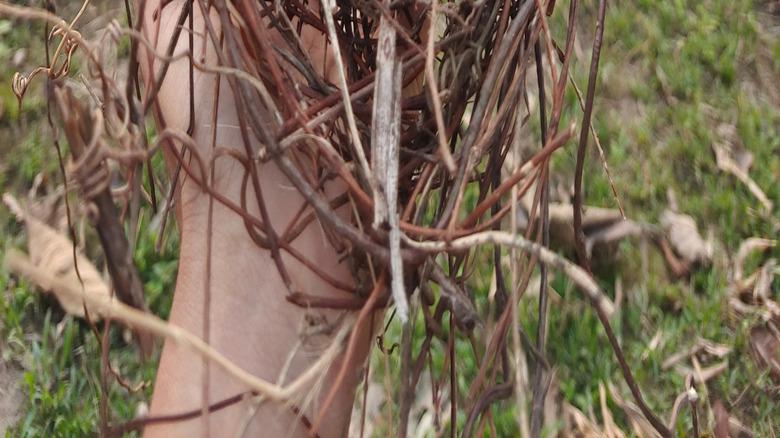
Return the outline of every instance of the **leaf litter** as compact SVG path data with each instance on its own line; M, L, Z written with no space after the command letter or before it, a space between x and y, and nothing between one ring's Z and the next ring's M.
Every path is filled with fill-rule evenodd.
M99 271L80 250L75 249L72 241L25 210L14 197L7 193L2 196L4 202L26 229L29 257L36 270L47 275L30 278L40 288L53 293L62 307L67 313L80 317L85 317L85 305L83 299L78 299L62 292L63 288L69 287L80 291L84 294L103 300L111 299L110 290ZM99 315L87 306L90 318L97 320ZM51 278L52 282L39 280L43 278ZM14 255L10 254L6 254L6 260Z

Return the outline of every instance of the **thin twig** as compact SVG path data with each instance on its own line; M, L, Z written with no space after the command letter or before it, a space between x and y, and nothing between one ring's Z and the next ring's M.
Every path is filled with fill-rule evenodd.
M580 132L575 172L573 208L574 212L573 219L573 224L575 240L575 246L578 262L590 272L590 264L585 247L585 238L582 226L583 190L582 186L585 155L588 141L595 94L596 83L604 29L604 21L606 10L606 0L600 0L591 60L586 101Z
M7 268L40 284L55 284L59 292L71 299L82 300L99 315L119 321L132 328L144 331L152 335L166 338L181 346L192 350L221 368L229 375L252 390L272 401L286 401L306 390L310 382L328 368L340 351L339 342L345 338L348 332L346 328L340 330L333 343L307 370L300 374L296 380L283 387L257 377L240 367L196 336L178 326L124 304L118 301L83 293L72 285L58 281L47 272L36 267L26 256L15 250L10 250L6 255L4 261Z
M116 215L116 210L109 188L107 187L95 196L94 200L99 211L99 215L95 224L118 297L123 301L142 311L146 311L143 286L132 259L124 231ZM88 146L100 141L99 134L101 119L94 120L83 103L74 98L69 88L54 88L54 95L65 126L65 131L73 156L77 159L83 154L90 153ZM153 341L142 333L138 333L139 344L145 356L152 355Z
M545 354L548 322L548 272L546 264L541 264L540 269L540 276L538 321L536 337L536 347L541 354ZM544 370L538 366L534 370L532 387L533 393L531 416L531 437L539 437L544 419L543 407L547 386L543 386ZM542 191L540 200L541 208L541 219L542 224L541 233L542 245L548 248L550 243L549 190L549 163L546 159L543 165L542 176L539 183ZM546 99L544 87L544 76L540 43L537 41L534 46L540 110L540 123L542 146L548 137L546 114Z

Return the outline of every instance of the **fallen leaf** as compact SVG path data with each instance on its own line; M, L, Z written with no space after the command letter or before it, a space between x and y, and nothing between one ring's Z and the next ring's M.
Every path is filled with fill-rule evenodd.
M706 352L716 357L721 358L729 354L733 349L731 346L723 344L719 344L700 337L700 342Z
M635 436L642 438L645 437L661 437L658 433L647 420L639 408L632 402L625 399L611 382L608 382L607 385L610 395L614 403L624 412L630 423Z
M758 273L753 290L753 295L756 300L760 300L762 302L770 301L771 287L775 269L777 264L775 259L769 259L761 268Z
M664 332L659 329L650 341L640 357L643 361L647 359L651 353L655 351L661 344L664 339Z
M690 273L690 263L680 259L675 254L669 242L666 237L662 236L658 239L658 244L669 267L672 271L673 276L676 278L680 278L686 276Z
M724 372L728 367L728 363L724 361L705 368L696 367L692 368L678 364L674 367L676 371L683 376L694 375L697 384L704 384L708 381ZM693 358L694 364L698 364L695 358Z
M604 425L605 437L610 438L624 438L625 434L618 428L614 421L612 414L607 405L606 392L603 382L599 382L599 386L600 406Z
M732 347L722 344L718 344L703 338L699 338L694 345L685 350L676 353L668 357L662 364L662 370L666 370L672 367L682 361L698 354L701 352L705 352L716 357L721 358L732 352Z
M767 211L772 211L773 205L764 192L752 178L748 174L744 167L739 165L731 156L725 147L721 144L714 143L712 147L716 157L716 163L719 169L736 177L741 182L746 185L748 189L759 201Z
M661 224L675 252L687 262L693 264L699 263L704 264L709 264L712 259L712 245L704 240L699 232L695 221L691 216L674 212L667 209L661 214Z
M564 411L568 426L565 436L577 436L587 438L593 437L593 438L605 436L603 431L580 410L569 403L564 403Z
M637 222L622 218L611 223L606 226L591 230L587 233L585 241L587 255L590 257L593 253L597 245L605 245L620 241L626 238L638 236L643 233L643 229Z
M769 374L774 381L780 383L780 339L776 333L764 326L757 326L750 330L749 338L751 349L758 364L769 371Z
M758 315L763 321L780 321L780 304L772 299L772 286L774 277L780 273L775 258L770 258L759 269L742 279L744 259L752 252L759 249L765 249L776 244L776 241L752 238L742 243L734 262L734 274L729 289L729 306L739 314L745 315L749 314Z
M582 226L585 239L586 253L589 258L594 254L610 254L615 252L613 244L626 238L640 236L644 231L643 227L635 221L624 218L619 210L592 206L583 206ZM573 221L573 205L566 203L551 202L549 206L550 232L554 245L573 250L575 243ZM523 199L523 208L518 209L518 223L521 229L525 229L528 225L528 211L531 206L531 198L527 197Z
M778 241L755 237L751 237L741 243L733 262L734 276L734 281L741 281L744 276L744 265L747 258L750 254L756 251L763 251L776 245Z
M749 302L742 301L747 297L743 296L739 297L731 297L729 300L730 307L738 313L745 315L756 315L765 321L780 320L780 304L772 300L765 300L762 302L754 302L754 300L749 300Z
M716 129L716 134L720 137L721 141L719 143L723 149L727 151L733 158L739 169L747 173L752 166L754 159L753 155L749 150L745 149L741 142L735 125L728 123L721 123Z
M678 352L670 356L663 362L661 366L662 370L666 370L697 353L702 348L698 344L686 350Z
M3 195L3 200L20 221L24 223L26 228L30 260L35 269L46 275L29 278L42 289L53 292L61 305L66 312L75 316L84 317L84 300L61 292L63 287L69 287L81 290L83 294L110 299L110 290L97 269L80 251L76 251L74 264L74 247L72 241L52 228L27 213L13 196L7 193ZM90 316L93 320L97 319L97 313L88 308Z
M731 438L729 423L729 414L720 399L715 401L713 408L713 413L715 424L713 433L714 433L715 438Z

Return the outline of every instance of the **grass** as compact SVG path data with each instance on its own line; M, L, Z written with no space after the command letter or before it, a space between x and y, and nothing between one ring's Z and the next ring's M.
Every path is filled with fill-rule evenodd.
M678 394L684 390L684 377L673 370L663 371L660 366L668 356L692 346L698 336L733 347L725 373L709 382L703 397L722 400L731 414L750 426L758 436L767 436L780 419L780 407L772 382L750 355L747 334L756 321L735 319L729 312L726 294L728 267L726 262L746 237L776 237L780 186L780 103L767 98L753 74L757 63L768 62L778 73L777 36L767 42L757 18L761 6L749 1L705 1L693 6L685 2L654 2L646 1L609 4L594 124L605 149L621 200L630 218L658 224L661 212L668 207L667 190L674 191L683 212L694 217L703 232L711 228L718 243L718 254L712 267L698 270L687 280L671 280L660 255L651 250L648 268L642 266L639 242L623 242L617 263L597 273L602 286L613 295L616 278L621 278L628 301L612 323L650 406L666 415ZM551 285L562 298L551 309L548 358L557 366L562 397L584 412L599 412L599 383L610 381L629 394L597 317L566 280L557 276ZM774 212L759 212L759 203L738 180L719 171L710 145L717 140L718 124L734 124L743 147L754 155L755 163L749 174L775 204ZM595 151L588 155L585 173L585 196L587 205L616 206L612 190ZM494 410L496 426L502 436L517 435L510 402ZM576 152L572 145L557 155L552 165L557 175L573 175ZM535 333L538 307L534 298L521 301L522 321L527 333ZM585 89L590 53L586 52L575 63L574 76L581 89ZM475 370L466 344L458 368L467 382ZM592 38L593 21L582 19L580 38ZM677 425L677 434L688 434L689 419L683 414ZM568 111L561 125L581 119L580 111ZM658 349L648 350L648 342L660 332L662 341ZM767 258L780 256L777 248L754 261L754 267ZM625 417L615 408L617 423L629 431ZM562 20L566 8L561 4L553 19ZM775 281L773 291L779 299L780 284ZM592 20L596 11L588 9L587 16ZM577 106L572 94L568 108ZM401 368L396 362L390 370Z
M0 273L0 324L2 361L17 372L24 394L24 403L19 408L16 425L5 432L7 436L33 437L46 436L89 436L96 432L99 419L100 369L100 342L87 323L64 314L53 298L41 293L25 281L10 276L4 269ZM29 90L20 109L9 82L3 81L0 91L0 136L13 140L0 146L0 189L17 195L25 193L39 173L44 176L44 186L53 186L61 183L58 160L46 118L46 107L40 83L36 82ZM132 419L140 402L150 399L157 358L143 364L135 350L127 344L123 330L118 326L113 329L109 338L111 365L133 386L146 382L141 390L134 392L126 390L114 379L110 379L108 397L114 419ZM178 242L173 232L159 255L154 249L155 235L145 226L138 240L135 260L146 288L148 302L158 315L167 316L176 272ZM39 36L43 30L37 27L18 26L0 18L0 58L7 59L18 48L26 47L28 62L19 69L28 72L36 61L44 58ZM6 208L0 208L0 246L4 254L8 248L25 246L23 227L16 222ZM0 69L0 77L10 78L16 70L5 62ZM97 237L88 233L87 240L94 243Z
M672 370L662 371L661 364L669 355L687 348L698 336L733 347L726 371L708 383L704 398L722 400L730 413L762 436L767 436L780 417L778 397L767 374L749 355L748 331L756 321L731 316L725 297L729 259L746 237L777 237L780 208L780 106L759 73L768 69L780 78L780 36L770 34L761 2L710 0L700 2L610 1L594 120L628 217L655 224L667 205L667 192L672 189L683 212L694 217L702 231L711 229L718 243L714 265L695 271L688 280L671 280L660 256L651 249L645 265L638 242L622 242L617 262L597 272L600 284L612 294L616 280L621 278L627 300L613 323L650 406L666 416L676 395L684 388L683 376ZM85 323L63 315L54 301L4 272L0 272L0 330L3 361L22 373L25 398L17 424L6 433L11 436L77 436L95 433L98 416L100 357L99 341ZM551 285L560 297L551 310L548 357L557 368L561 396L584 412L599 412L599 383L610 381L628 394L597 318L564 277L556 276ZM32 88L20 111L8 85L0 86L0 102L5 110L0 118L0 136L13 139L13 147L0 146L1 189L23 194L39 171L58 181L57 161L45 120L45 105L40 88ZM151 309L166 317L175 278L177 242L171 238L160 255L153 250L154 235L147 231L140 236L135 258L144 280ZM750 174L775 205L773 212L761 212L757 200L734 178L719 171L711 148L721 124L735 125L740 143L756 158ZM152 382L156 362L140 363L135 352L127 346L118 328L111 333L110 361L129 382ZM585 192L588 205L615 206L612 191L595 153L589 154L586 166ZM132 394L112 379L109 394L112 415L115 420L131 419L139 402L150 399L151 386ZM6 59L17 47L27 47L41 28L10 25L0 18L0 59ZM0 247L22 247L24 234L5 209L0 209ZM458 341L459 386L465 390L477 371L469 343ZM397 379L399 356L397 348L387 359L377 350L372 365L377 381ZM517 434L511 402L493 408L494 421L501 437ZM557 154L552 167L557 175L572 175L576 153L571 146ZM521 303L522 324L529 333L536 333L536 301L528 298ZM584 51L574 64L574 76L582 90L587 82L589 52ZM593 4L586 4L578 38L587 40L593 36ZM486 266L471 284L480 301L485 299L490 269ZM445 345L434 345L434 370L442 367ZM400 341L400 330L393 325L385 338L388 346ZM751 261L753 268L769 257L780 257L779 248ZM688 434L688 418L683 414L676 428L681 435ZM562 126L581 118L579 110L565 113ZM7 62L0 66L0 77L11 78L13 68ZM648 341L660 332L662 340L657 349L648 349ZM552 20L563 20L567 4L560 3ZM626 417L613 408L619 426L628 431ZM32 45L27 59L41 59L41 48ZM771 287L776 299L780 299L778 280ZM577 106L570 96L569 109Z
M595 127L603 143L623 203L629 217L658 224L660 213L667 207L666 192L672 189L683 212L694 217L703 232L711 228L719 246L714 266L694 272L689 281L670 281L658 255L653 255L648 279L635 274L643 271L638 244L622 244L618 266L599 276L603 286L611 290L617 277L622 277L629 300L616 324L627 355L652 406L664 413L684 387L682 376L672 371L663 372L660 365L666 357L690 346L697 336L733 346L725 373L708 383L709 397L722 399L733 415L749 423L759 436L765 436L780 417L780 410L764 372L756 366L749 353L747 331L755 321L736 320L730 316L726 300L727 272L726 260L746 237L773 237L777 232L780 166L780 114L777 101L772 102L759 90L764 86L751 75L757 63L770 62L777 73L777 36L768 43L757 17L760 6L750 1L723 2L706 1L697 3L640 1L615 3L608 11L605 47L603 51ZM562 309L554 308L550 319L550 359L561 366L562 393L584 412L598 411L598 383L604 381L621 382L616 362L606 354L607 343L595 315L587 309L580 319L566 307L577 306L559 280L556 289L564 298ZM759 203L739 181L719 171L710 145L719 140L717 130L719 124L734 124L743 147L756 157L750 174L775 205L773 212L759 212ZM609 183L595 154L591 154L586 169L585 197L589 205L615 206ZM575 157L573 148L558 156L554 168L564 175L572 175ZM660 330L665 342L643 360L648 341ZM574 74L582 88L587 81L587 62L579 62ZM528 303L529 330L533 329L535 309ZM764 257L777 257L780 253L776 248ZM685 433L688 429L680 421L678 433ZM777 280L772 288L778 298Z

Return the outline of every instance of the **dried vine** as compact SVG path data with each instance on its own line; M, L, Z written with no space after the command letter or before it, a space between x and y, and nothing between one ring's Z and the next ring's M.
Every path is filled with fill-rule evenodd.
M446 2L359 0L326 1L199 0L183 2L171 41L149 42L142 25L146 1L127 6L129 29L115 28L109 39L131 38L127 83L118 84L104 70L96 48L51 12L0 3L0 15L44 21L57 27L62 48L37 73L47 75L58 95L66 133L83 168L77 175L88 199L98 199L103 221L112 219L105 213L115 206L107 189L106 161L119 162L121 176L131 189L119 206L133 224L141 198L141 165L150 169L150 156L164 148L178 163L164 206L157 205L153 173L149 172L150 207L169 213L180 176L200 186L214 204L226 207L242 218L249 238L262 250L269 251L285 284L288 302L299 306L357 311L354 331L346 337L343 366L310 425L316 431L355 357L362 328L377 309L396 303L400 319L424 325L425 337L419 349L412 349L411 325L405 325L401 348L403 373L399 435L405 434L410 399L434 349L450 353L443 369L435 370L437 388L451 387L451 422L459 412L467 412L465 435L474 434L490 405L512 396L519 383L515 376L519 355L528 356L534 366L530 435L540 436L542 407L550 376L546 347L548 268L560 269L581 288L601 320L627 383L641 411L663 437L672 433L647 406L608 321L612 304L589 274L581 225L583 162L592 118L606 1L600 2L575 175L574 224L580 268L549 251L549 158L574 136L574 126L561 128L578 16L578 0L570 0L564 49L559 53L546 17L557 2L514 0ZM229 85L235 97L243 145L230 151L211 142L211 156L201 156L192 137L195 111L201 111L190 98L188 131L172 129L158 114L157 138L147 146L144 123L147 113L159 110L159 92L171 63L186 58L189 65L189 96L193 96L193 71L210 72ZM307 224L318 220L334 246L355 265L356 288L339 282L292 246ZM305 200L293 221L279 229L272 228L258 167L272 161ZM513 346L508 337L519 323L513 298L522 296L537 262L541 269L539 324L535 342L525 336ZM76 104L62 79L77 48L85 55L104 106L97 110ZM132 268L124 237L100 239L109 261L120 299L143 309L136 284L122 276ZM290 255L329 284L353 294L350 299L328 300L295 288L281 254ZM492 248L492 263L498 291L488 313L478 311L468 283L484 247ZM519 155L529 129L526 81L532 71L536 75L542 146L519 163L507 159ZM478 340L473 352L480 371L466 394L457 394L454 339ZM236 160L244 181L240 204L232 201L213 188L213 168L216 160ZM337 75L324 73L301 46L300 33L304 26L320 33L334 55ZM525 237L497 231L529 189L535 199ZM291 397L291 392L241 374L220 358L219 365L234 371L274 401ZM502 247L522 250L522 274L508 284ZM172 418L148 419L145 424L202 416L240 401L238 396ZM217 51L218 65L206 65L193 53L195 33ZM162 64L157 74L141 86L137 56L146 56ZM326 181L340 180L346 192L333 200L324 193ZM105 427L112 433L140 428L145 422ZM21 99L32 75L17 78L15 89ZM208 348L187 337L208 360L215 359ZM203 30L193 28L195 10L203 19ZM335 211L346 204L353 207L348 218ZM98 227L115 233L119 224L100 223ZM180 39L184 41L184 53L175 51Z

